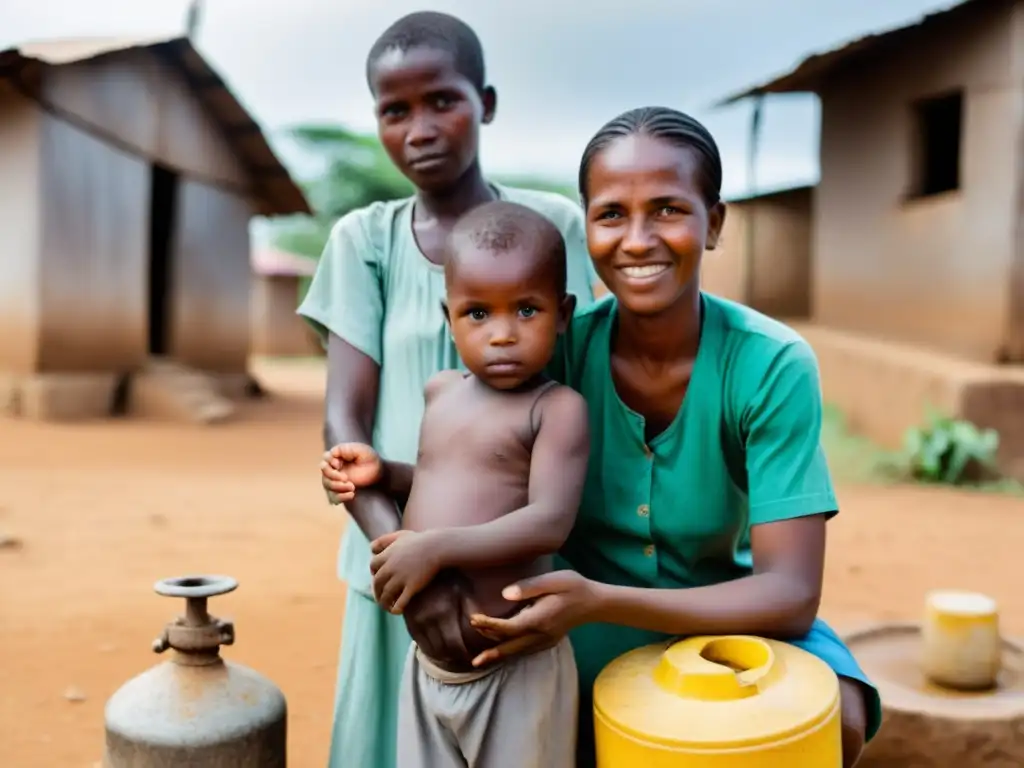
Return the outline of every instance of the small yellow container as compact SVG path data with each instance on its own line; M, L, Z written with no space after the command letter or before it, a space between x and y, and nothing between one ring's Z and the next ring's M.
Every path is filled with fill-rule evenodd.
M998 607L993 599L977 593L941 590L928 593L922 633L921 666L926 677L940 686L960 690L984 690L994 687L1000 670L1003 652L1003 641L1000 633Z
M593 687L597 768L839 768L842 764L840 691L838 678L828 665L809 653L785 643L748 636L692 637L667 646L663 643L636 649L611 662L599 675Z

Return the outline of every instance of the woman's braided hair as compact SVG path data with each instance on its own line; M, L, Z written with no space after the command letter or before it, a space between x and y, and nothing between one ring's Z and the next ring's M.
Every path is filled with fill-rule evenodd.
M710 132L696 119L679 111L664 107L644 107L627 111L605 124L587 144L582 157L579 172L579 192L585 208L588 202L588 185L590 168L595 157L616 140L635 134L644 134L696 152L700 159L699 181L704 202L710 207L720 201L722 178L722 164L718 147Z

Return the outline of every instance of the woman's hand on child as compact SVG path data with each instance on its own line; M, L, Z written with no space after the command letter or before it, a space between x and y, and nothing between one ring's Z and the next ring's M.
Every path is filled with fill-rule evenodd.
M524 580L505 588L502 594L505 599L512 601L532 601L512 618L500 619L478 614L470 617L471 625L486 637L500 644L478 655L473 661L473 666L482 666L529 651L534 652L554 645L571 629L592 620L598 604L598 597L595 583L570 570L561 570Z
M341 443L324 453L320 467L324 486L333 505L353 500L357 488L369 487L380 481L383 473L383 464L379 456L371 446L360 443Z
M374 594L379 605L394 614L401 614L410 600L430 582L442 567L438 542L432 531L422 532L400 530L380 537L371 543L371 566Z

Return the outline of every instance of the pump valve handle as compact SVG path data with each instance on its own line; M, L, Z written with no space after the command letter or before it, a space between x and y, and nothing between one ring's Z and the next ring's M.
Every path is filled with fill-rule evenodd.
M160 654L170 648L187 653L215 653L219 645L231 645L234 641L234 628L232 623L210 616L207 610L208 598L232 592L239 586L237 580L229 576L217 575L198 575L162 579L153 586L159 595L186 598L186 614L166 627L164 632L153 644L153 651Z

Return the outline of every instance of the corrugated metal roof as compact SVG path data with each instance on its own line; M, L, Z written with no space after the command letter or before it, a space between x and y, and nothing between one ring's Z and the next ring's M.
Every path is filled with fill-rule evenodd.
M259 212L265 215L279 215L312 212L303 193L270 147L259 125L240 103L220 76L185 37L161 37L157 38L93 38L37 41L25 43L0 51L0 79L19 72L27 63L37 62L50 66L60 66L136 49L159 49L169 63L179 71L197 99L212 118L231 138L230 145L247 170L253 184L253 193L259 204Z
M253 271L260 276L288 276L313 277L317 267L317 260L297 254L269 247L255 247L251 252L251 263Z
M754 96L771 93L813 92L823 78L841 63L846 64L857 56L877 52L882 46L903 43L907 37L918 32L939 20L948 21L945 17L961 11L967 6L980 5L983 0L962 0L942 10L926 14L914 23L879 32L856 39L841 47L807 57L794 69L785 74L717 101L714 106L724 106Z
M58 66L86 60L120 51L149 48L186 39L181 37L154 36L150 37L98 37L67 39L49 39L23 42L8 49L3 54L13 52L25 58L32 59Z

